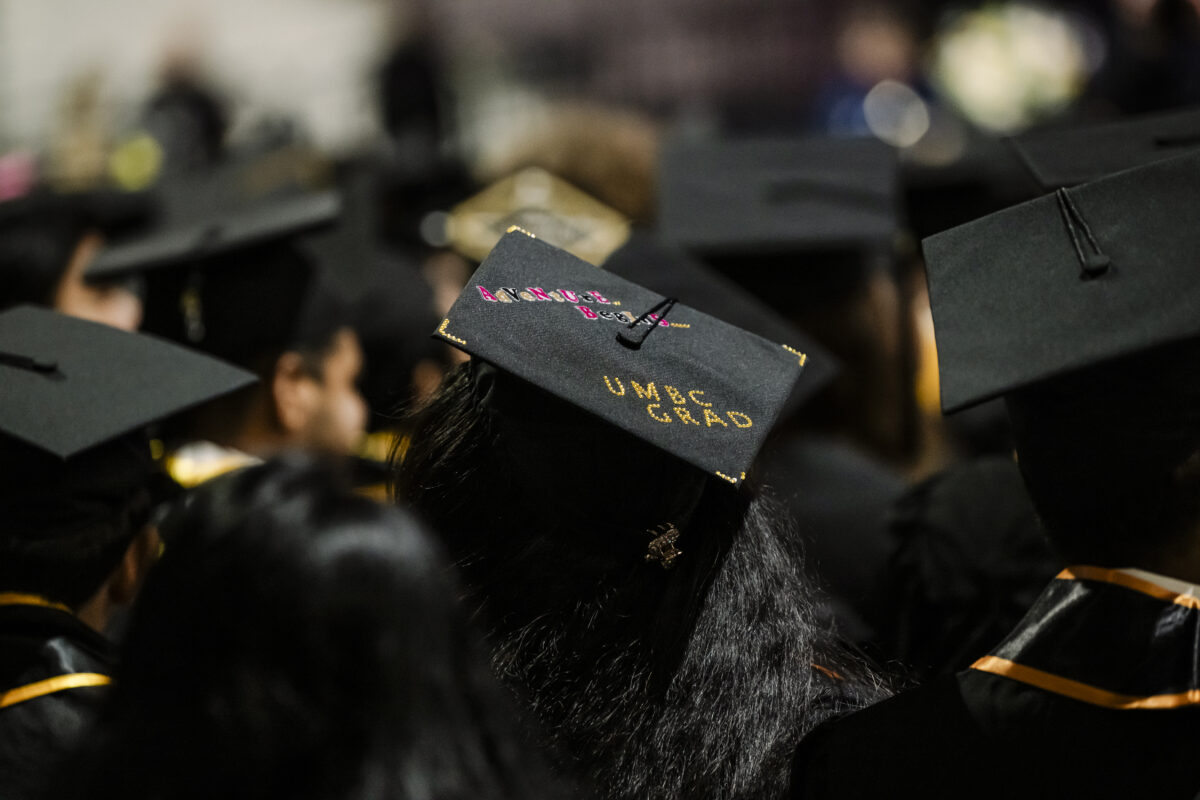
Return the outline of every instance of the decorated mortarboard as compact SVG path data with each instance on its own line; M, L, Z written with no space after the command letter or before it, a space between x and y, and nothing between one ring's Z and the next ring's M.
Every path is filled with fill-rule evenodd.
M87 270L88 280L105 279L135 273L147 273L165 268L193 265L198 261L268 243L331 225L337 218L342 204L336 192L317 192L262 202L249 208L227 209L209 215L172 221L156 230L129 240L112 244L101 252Z
M1200 275L1194 256L1200 249L1200 228L1193 223L1189 212L1200 204L1200 152L1122 172L1072 189L1064 189L958 227L923 241L939 364L942 408L946 414L1039 382L1168 343L1200 335Z
M630 221L623 215L541 168L528 167L495 183L454 207L446 219L445 236L456 250L474 261L482 261L510 227L516 226L592 264L600 264L629 237Z
M1098 124L1032 132L1009 140L1042 188L1049 190L1077 185L1128 169L1183 155L1200 147L1200 107L1186 110L1137 117Z
M665 147L659 162L659 225L664 238L696 252L715 255L751 253L772 254L817 249L890 247L898 230L898 161L894 149L874 139L796 138L791 139L679 140Z
M0 314L0 436L16 439L64 460L156 421L251 384L257 379L250 373L204 355L143 334L131 333L26 305Z
M593 266L520 230L506 234L477 270L434 334L464 351L534 385L696 467L736 485L740 484L802 371L808 356L788 343L776 343L733 326Z
M663 296L675 297L688 306L773 341L787 341L811 357L804 381L797 383L788 410L793 410L831 381L837 370L836 360L810 338L741 286L678 248L664 242L652 231L635 227L618 212L541 168L528 168L501 181L455 208L446 226L454 248L466 257L479 261L489 253L504 232L513 225L543 241ZM499 223L516 220L498 232Z

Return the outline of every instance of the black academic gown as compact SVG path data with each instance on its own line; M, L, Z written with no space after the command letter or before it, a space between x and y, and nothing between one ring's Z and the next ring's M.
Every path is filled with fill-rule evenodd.
M95 717L110 680L114 651L108 640L64 609L29 597L0 594L0 799L21 800L36 797L85 728Z
M1143 798L1192 800L1200 790L1200 601L1116 571L1074 566L1058 575L1009 637L966 671L933 682L815 730L799 747L793 770L793 798L873 798L899 796L929 798Z

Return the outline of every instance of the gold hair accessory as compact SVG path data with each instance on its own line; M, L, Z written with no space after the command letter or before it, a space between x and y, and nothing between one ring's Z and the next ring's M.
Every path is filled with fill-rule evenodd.
M646 532L653 537L649 544L645 560L659 562L664 569L672 568L677 557L683 554L681 550L675 547L675 543L680 536L680 532L673 523L662 523Z

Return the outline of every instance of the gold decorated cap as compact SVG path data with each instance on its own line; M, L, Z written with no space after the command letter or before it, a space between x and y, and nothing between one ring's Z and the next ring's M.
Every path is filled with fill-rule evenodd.
M546 242L594 265L600 265L629 238L630 222L626 217L563 180L541 168L529 166L497 182L453 208L446 222L446 237L455 250L477 262L482 262L509 228L516 226Z

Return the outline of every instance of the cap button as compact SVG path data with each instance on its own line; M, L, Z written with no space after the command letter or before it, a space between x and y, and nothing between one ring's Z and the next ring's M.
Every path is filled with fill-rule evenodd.
M1085 279L1096 278L1106 273L1111 265L1111 260L1106 254L1093 252L1085 255L1082 265L1082 275Z

